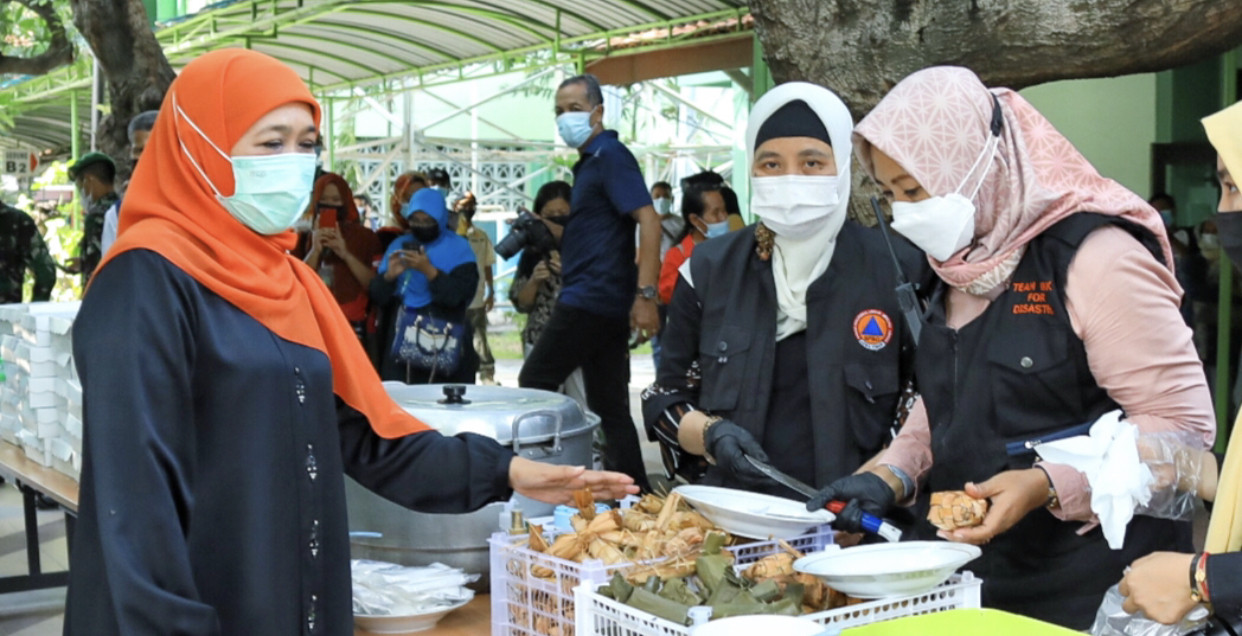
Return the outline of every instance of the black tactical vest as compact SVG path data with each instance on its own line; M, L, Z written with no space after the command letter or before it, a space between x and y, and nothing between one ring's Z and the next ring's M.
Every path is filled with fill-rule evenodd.
M1066 272L1078 248L1089 233L1108 224L1117 225L1130 232L1163 262L1159 245L1148 231L1121 219L1078 212L1050 228L1030 243L1006 290L980 316L957 331L946 327L943 282L934 292L917 354L916 377L928 412L934 463L920 501L923 511L931 492L962 489L966 481L981 482L1005 470L1030 468L1037 459L1028 447L1039 441L1083 433L1100 416L1119 407L1096 382L1089 368L1084 345L1073 331L1064 303ZM1058 520L1041 507L983 548L983 556L965 567L983 579L983 604L1081 630L1090 626L1105 590L1122 578L1123 569L1135 559L1153 551L1180 549L1179 539L1189 539L1189 524L1138 516L1130 523L1123 550L1110 550L1099 527L1081 536L1077 532L1083 524ZM933 539L935 529L923 518L914 534Z

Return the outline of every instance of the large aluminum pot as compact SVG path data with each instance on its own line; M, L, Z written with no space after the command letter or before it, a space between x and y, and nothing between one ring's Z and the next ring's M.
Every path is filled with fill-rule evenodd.
M405 410L448 436L467 431L490 437L511 448L522 457L554 464L590 466L592 459L592 438L600 419L592 413L585 413L576 401L561 394L540 390L468 385L410 385L386 381L385 389ZM379 538L355 535L351 542L353 557L422 566L436 561L484 576L477 586L486 590L489 568L487 537L499 529L505 502L494 503L472 513L454 515L416 513L380 497L347 478L346 489L350 532L381 533ZM550 515L554 506L514 495L513 500L527 517Z

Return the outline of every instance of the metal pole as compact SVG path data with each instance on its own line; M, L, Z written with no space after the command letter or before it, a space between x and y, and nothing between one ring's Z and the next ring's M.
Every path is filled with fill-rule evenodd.
M330 172L333 171L335 164L335 151L336 145L335 136L334 113L334 101L331 97L325 96L324 101L326 108L324 127L324 143L327 154L325 170Z
M1216 356L1215 407L1217 425L1216 452L1225 452L1232 426L1229 420L1232 392L1229 371L1233 350L1230 340L1231 327L1233 266L1225 253L1221 249L1219 259L1218 327ZM1221 98L1222 106L1232 105L1237 99L1237 51L1230 51L1221 56Z
M80 154L80 124L78 106L77 91L70 91L71 152L72 156L75 160Z
M99 65L96 58L92 58L93 67L92 78L91 130L90 141L90 148L93 153L97 148L97 136L99 109L100 102L99 77Z

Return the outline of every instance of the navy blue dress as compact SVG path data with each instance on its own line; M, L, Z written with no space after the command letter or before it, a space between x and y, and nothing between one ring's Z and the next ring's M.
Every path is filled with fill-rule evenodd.
M74 326L74 354L84 390L85 433L80 510L74 540L64 633L97 635L212 634L243 635L352 634L351 587L343 474L403 506L426 512L466 512L509 496L508 469L512 453L492 440L466 434L449 438L432 431L390 441L377 436L361 414L343 405L333 394L329 359L320 351L286 341L154 252L138 250L121 254L95 278Z

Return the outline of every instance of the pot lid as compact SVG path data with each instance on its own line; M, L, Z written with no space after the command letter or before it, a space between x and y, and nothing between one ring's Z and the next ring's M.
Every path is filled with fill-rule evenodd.
M392 381L383 383L386 391L404 410L445 435L454 435L465 432L479 434L496 440L505 445L512 445L517 422L518 444L536 444L552 440L556 435L559 423L560 437L567 437L591 431L596 424L588 420L578 402L562 394L543 390L481 385L410 385Z

